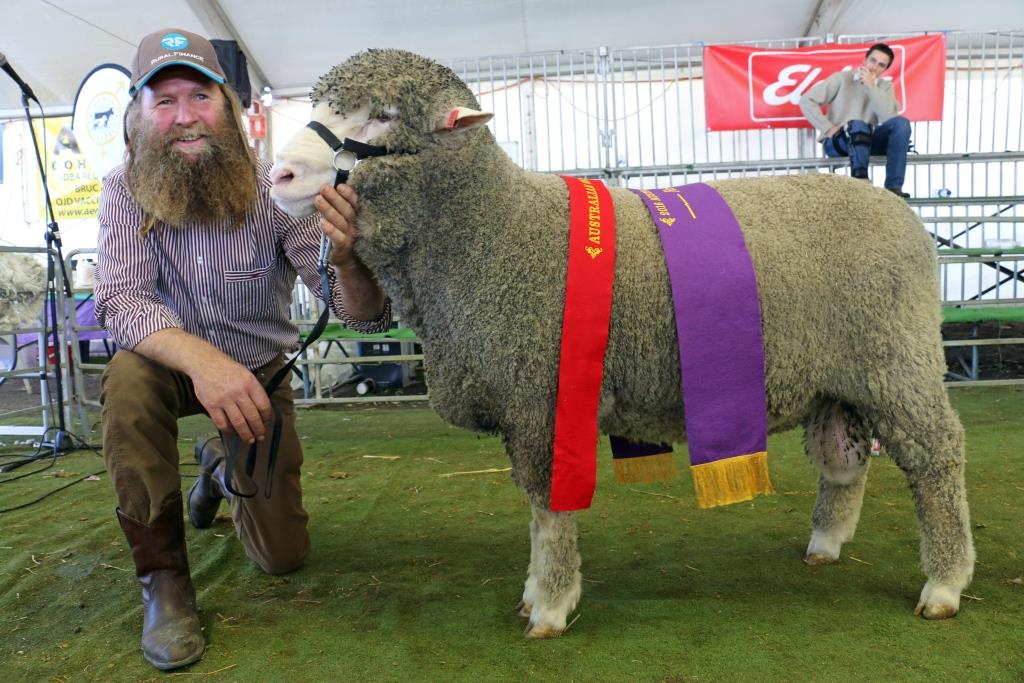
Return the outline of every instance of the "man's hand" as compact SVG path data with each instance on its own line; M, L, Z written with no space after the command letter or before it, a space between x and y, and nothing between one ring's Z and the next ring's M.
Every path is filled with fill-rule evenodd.
M319 194L314 200L314 204L321 214L320 231L331 240L332 248L329 258L341 286L341 303L345 310L358 320L376 320L384 313L385 295L370 272L354 253L353 246L356 235L355 221L358 210L358 201L355 191L348 185L340 184L335 188L322 186Z
M871 70L861 65L858 69L860 76L860 81L865 85L869 87L875 87L877 83L877 77Z
M356 232L355 227L355 219L358 209L358 201L354 190L346 184L339 184L335 189L325 185L321 187L319 195L314 199L314 205L321 214L320 231L331 240L332 247L330 258L331 263L340 269L350 268L355 260L353 252L353 245Z
M249 444L265 436L265 425L272 417L271 405L264 389L252 372L206 341L174 327L159 330L147 336L136 345L135 352L175 370L185 373L192 381L197 398L220 430L227 433L233 432Z
M252 372L227 356L211 356L205 360L201 369L191 375L197 399L201 402L219 430L228 433L235 432L245 443L252 443L257 439L262 440L266 433L265 425L272 417L270 401L264 389Z
M825 133L826 137L831 138L835 136L835 134L841 130L842 126L838 125L834 125Z

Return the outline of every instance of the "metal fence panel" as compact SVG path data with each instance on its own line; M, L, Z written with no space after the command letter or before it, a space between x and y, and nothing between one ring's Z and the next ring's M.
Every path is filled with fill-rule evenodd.
M491 126L497 138L523 167L534 170L582 175L587 172L613 178L624 176L654 178L649 169L660 168L663 175L684 175L708 164L763 162L823 157L810 129L784 129L707 132L704 115L703 43L657 47L542 52L524 55L454 60L448 63L476 91L483 107L497 114ZM913 123L913 143L920 154L967 154L1022 151L1024 135L1024 31L947 32L947 71L942 121ZM908 182L915 192L929 193L947 190L962 196L979 191L971 175L948 178L938 165L916 168ZM745 44L775 48L800 47L822 43L821 38L795 38L786 40L755 41ZM835 41L845 43L890 40L906 36L838 36ZM717 168L715 177L728 174Z

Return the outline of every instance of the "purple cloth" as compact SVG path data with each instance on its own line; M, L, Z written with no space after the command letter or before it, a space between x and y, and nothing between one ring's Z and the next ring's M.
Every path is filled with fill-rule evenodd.
M767 423L764 375L764 356L757 282L742 232L731 210L716 190L706 184L700 183L659 190L633 191L645 201L661 237L672 290L679 347L687 438L692 465L766 451Z
M670 454L673 452L672 445L667 443L656 443L632 441L625 438L613 435L609 435L610 444L614 460L638 457L645 457L653 455Z
M74 301L76 318L78 326L98 326L95 314L95 300L91 297L87 299ZM92 331L78 331L78 337L81 342L94 339L106 339L110 337L103 329ZM31 333L17 335L17 343L19 347L36 340L38 335ZM50 318L49 303L47 301L46 308L47 322ZM65 304L69 311L72 304L70 300L66 300Z

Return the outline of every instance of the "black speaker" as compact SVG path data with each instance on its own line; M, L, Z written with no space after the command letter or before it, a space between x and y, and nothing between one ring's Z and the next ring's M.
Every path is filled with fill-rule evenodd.
M237 94L241 102L243 108L249 108L252 98L252 88L249 77L246 57L239 47L236 41L228 40L212 39L211 43L226 77L227 82Z

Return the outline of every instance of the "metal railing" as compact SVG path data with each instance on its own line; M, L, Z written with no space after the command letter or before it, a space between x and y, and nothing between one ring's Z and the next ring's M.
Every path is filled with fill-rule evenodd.
M713 132L706 129L704 111L703 42L657 47L552 51L507 56L458 59L447 62L477 94L483 108L497 114L490 124L496 138L525 169L540 171L614 177L621 175L649 176L648 169L791 160L820 158L821 152L811 129L778 129ZM913 123L912 139L918 152L925 155L996 153L1024 150L1024 30L983 32L946 32L947 64L943 118L939 121ZM804 47L823 43L823 38L805 37L771 41L751 41L748 45L776 48ZM838 43L872 42L908 36L834 36ZM930 177L909 178L914 191L925 196L933 186ZM978 195L954 183L936 186L958 195Z
M955 349L954 357L961 371L950 371L951 385L987 385L1024 383L1024 377L1001 379L980 379L980 351L1000 353L1000 347L1024 345L1024 336L1003 336L1003 322L1024 322L1024 268L1024 247L1002 248L962 248L940 249L938 258L943 306L957 317L947 316L947 321L969 323L971 338L943 341L945 347ZM985 322L998 327L995 336L979 337L979 329ZM975 278L964 277L968 270L976 268ZM951 286L950 280L960 278L959 286Z
M334 403L362 403L427 400L428 396L424 394L399 395L392 392L376 392L368 389L364 395L337 397L332 395L335 382L324 378L323 367L330 365L377 365L391 363L402 364L404 378L412 373L407 369L423 363L422 353L412 353L411 348L415 341L407 338L393 339L372 337L364 340L347 336L332 338L329 331L325 338L309 347L296 361L295 365L301 377L302 397L294 399L297 406L307 406ZM98 325L80 323L73 314L61 324L62 335L66 332L71 363L64 366L70 369L68 386L72 387L68 400L69 412L78 416L82 439L91 439L91 429L87 417L88 408L99 408L99 397L90 397L86 390L85 374L102 372L107 364L83 360L80 344L82 333L103 331ZM320 314L322 302L315 298L301 280L296 279L290 310L291 322L304 332L312 328ZM401 345L402 353L396 354L365 356L358 355L359 343L396 343ZM70 250L65 257L67 273L77 272L77 261L96 254L96 248ZM75 286L72 291L78 296L91 296L93 288ZM347 355L326 355L332 346L335 350L344 348ZM113 347L111 342L105 345L108 355L112 353ZM332 318L329 322L339 324L338 320Z

